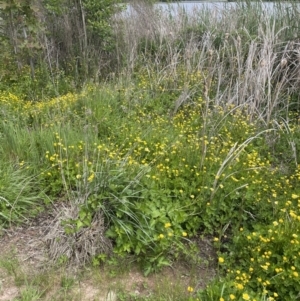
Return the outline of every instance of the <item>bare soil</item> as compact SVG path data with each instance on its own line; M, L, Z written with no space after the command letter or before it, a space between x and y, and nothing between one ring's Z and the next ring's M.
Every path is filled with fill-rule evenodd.
M61 296L68 296L67 300L94 301L116 301L119 292L133 296L146 297L158 293L162 287L168 286L170 290L177 289L179 284L185 291L188 286L192 286L196 290L200 288L204 288L208 281L216 275L216 254L209 239L200 239L196 241L199 248L199 256L200 260L193 264L184 260L180 260L169 267L164 268L161 272L152 274L147 277L133 264L127 265L122 263L122 269L111 267L97 268L56 267L49 263L46 245L44 239L49 227L53 222L54 215L52 210L42 213L37 217L20 226L15 226L0 233L0 301L11 301L19 297L28 279L34 283L40 282L39 287L43 286L44 294L39 300L66 300Z

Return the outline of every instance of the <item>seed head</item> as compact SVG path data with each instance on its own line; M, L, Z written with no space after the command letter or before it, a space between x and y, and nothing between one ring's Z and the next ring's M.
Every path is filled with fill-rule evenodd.
M280 63L280 67L283 68L287 65L287 59L285 58L283 58Z

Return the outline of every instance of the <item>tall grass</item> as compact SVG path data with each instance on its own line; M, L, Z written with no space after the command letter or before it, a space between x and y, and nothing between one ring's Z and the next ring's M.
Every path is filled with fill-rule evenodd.
M195 10L187 13L179 7L168 13L162 11L152 6L146 5L142 2L134 2L130 11L120 22L116 22L116 32L120 34L119 39L122 43L119 49L119 55L124 58L126 74L133 79L136 70L145 69L153 89L157 89L163 79L168 78L173 84L168 88L173 89L183 89L178 83L178 77L182 68L189 73L199 71L203 77L204 87L195 85L189 89L202 89L204 94L212 99L214 104L221 105L233 104L245 106L252 117L259 117L264 123L269 123L273 116L287 112L291 105L290 97L298 103L298 98L294 95L299 86L299 40L297 40L299 31L299 6L294 3L276 3L271 9L260 2L237 2L235 6L225 6L219 11L212 9ZM184 83L189 86L188 82Z
M0 171L1 175L0 184L0 225L11 225L16 223L20 223L26 221L30 217L38 213L42 210L42 206L46 198L43 191L37 186L38 181L36 176L33 176L26 163L19 165L12 165L11 163L1 160L0 165Z

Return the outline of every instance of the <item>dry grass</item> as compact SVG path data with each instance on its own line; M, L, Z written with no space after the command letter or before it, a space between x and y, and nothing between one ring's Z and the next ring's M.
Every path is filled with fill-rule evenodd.
M164 13L143 2L133 1L131 10L120 23L116 22L116 31L123 43L119 50L120 55L125 59L127 69L126 73L131 79L137 69L146 69L151 83L158 85L166 77L176 83L182 69L189 73L199 71L203 76L204 89L202 93L207 101L212 101L217 105L226 105L243 106L253 118L258 118L268 124L274 116L290 109L289 97L299 92L300 82L300 44L297 35L300 25L299 20L296 16L299 11L299 7L293 5L287 8L277 5L266 15L263 4L238 4L234 7L219 11L215 9L189 12L189 14L178 8L176 12L170 14ZM202 87L189 87L200 89Z
M49 226L49 231L45 237L49 258L53 262L57 262L61 260L73 265L80 266L87 264L97 255L102 254L108 255L112 250L112 245L109 239L105 237L105 227L103 215L101 211L99 211L95 214L89 227L83 227L78 231L76 231L76 226L71 222L78 219L79 215L79 208L78 204L71 204L68 206L64 206L57 214ZM73 233L68 234L66 232L67 228Z

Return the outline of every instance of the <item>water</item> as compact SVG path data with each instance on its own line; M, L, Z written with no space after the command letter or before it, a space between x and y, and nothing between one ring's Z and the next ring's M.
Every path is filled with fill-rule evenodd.
M158 8L163 12L173 15L183 11L187 13L191 13L196 11L207 10L213 11L219 13L221 13L225 9L229 9L237 7L238 5L242 5L246 6L246 3L237 2L219 1L197 1L199 2L191 1L183 1L185 2L163 3L158 3L154 6ZM278 5L280 5L280 8L289 9L295 9L295 4L298 9L300 8L300 2L296 2L291 3L287 2L252 2L251 5L254 6L260 6L266 11L264 12L269 12L273 10ZM126 11L129 15L130 13L134 13L134 8L128 6Z
M162 11L167 13L176 14L180 11L184 11L188 13L204 9L215 10L221 10L225 8L225 7L232 6L236 5L232 2L217 1L209 2L194 2L184 1L186 2L163 3L159 3L155 4L155 7L160 9ZM135 9L129 5L127 8L126 13L134 13Z
M205 9L214 10L218 10L216 11L222 10L225 8L235 7L236 3L232 2L222 1L217 1L207 2L203 1L199 2L191 2L185 1L187 2L169 3L159 3L155 5L160 8L162 11L169 12L176 12L184 10L185 12L190 13L194 11L197 11Z

